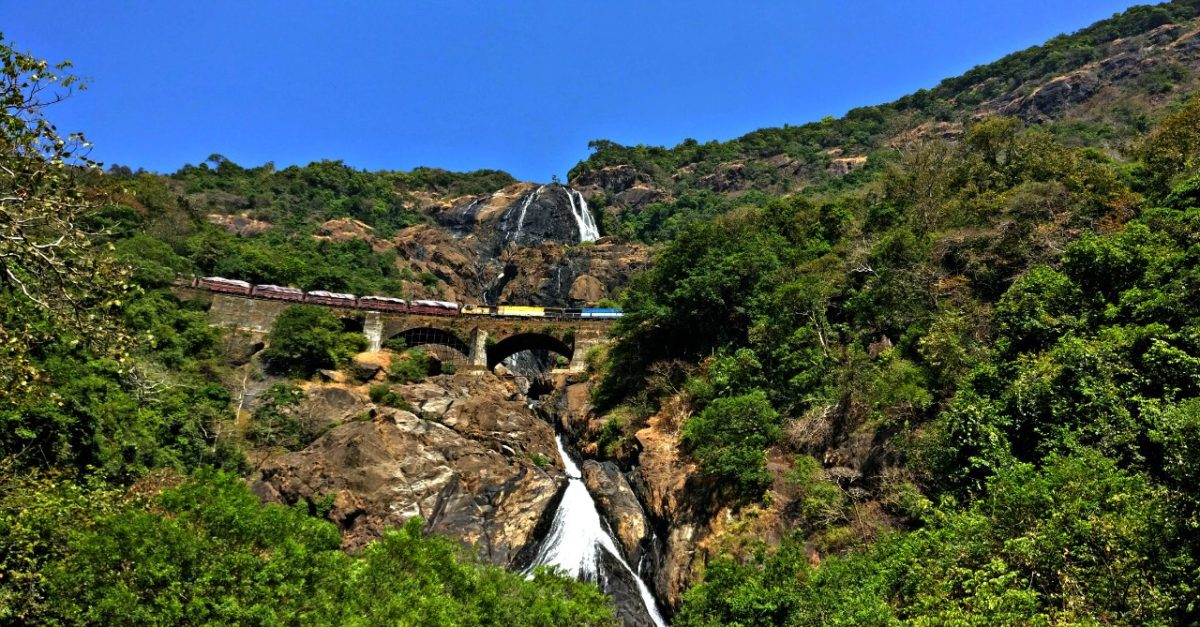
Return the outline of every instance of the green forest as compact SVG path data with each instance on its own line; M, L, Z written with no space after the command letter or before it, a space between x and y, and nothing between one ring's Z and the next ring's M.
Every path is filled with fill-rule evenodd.
M652 269L629 289L601 398L648 417L670 390L682 389L696 411L683 425L683 444L733 499L761 500L772 483L765 451L770 447L797 457L787 481L802 502L801 527L777 551L763 548L708 565L705 582L688 592L676 624L1060 624L1064 623L1189 624L1197 619L1200 501L1194 487L1200 432L1200 299L1200 192L1200 103L1194 102L1170 115L1137 143L1137 161L1115 162L1093 150L1065 147L1045 131L1002 118L978 123L958 145L933 144L905 156L885 173L871 196L778 199L691 225L663 247ZM870 463L885 471L869 482L869 495L846 492L813 470L824 433L850 428L874 434ZM833 552L869 544L811 569L803 545L808 541ZM858 507L868 499L883 510Z
M1200 103L1193 99L1131 142L1129 161L1062 142L1047 130L1002 117L974 123L960 143L933 142L900 156L865 192L778 198L689 224L661 248L652 267L628 289L600 401L631 408L625 429L633 430L677 389L695 410L682 426L682 444L730 497L748 502L770 497L766 450L796 456L786 482L801 504L795 535L773 550L763 545L709 564L704 582L687 592L676 625L869 624L1191 624L1200 619L1200 498L1195 489L1200 421ZM824 477L810 456L831 433L851 431L872 435L867 463L881 471L856 493ZM837 555L812 568L804 548L807 542Z
M1114 109L1086 123L1033 123L1005 115L971 116L970 107L1024 83L1096 60L1096 46L1200 15L1200 2L1178 1L1131 11L890 103L802 126L760 130L733 141L630 148L600 139L570 178L625 164L672 191L671 198L605 217L606 236L654 245L653 262L624 289L612 347L589 359L597 382L590 401L607 419L597 444L614 459L633 448L634 434L670 402L687 406L678 443L720 501L751 512L787 492L793 525L780 543L754 537L711 558L673 618L673 625L1200 625L1200 104L1183 75L1166 75L1165 104L1157 110ZM429 221L415 197L487 194L515 182L505 172L365 172L333 160L286 168L242 167L219 155L166 175L92 163L84 136L63 134L52 124L52 101L82 87L68 63L52 64L0 42L0 624L611 625L618 618L601 589L544 569L529 577L488 565L452 540L424 534L419 517L351 553L326 515L330 504L262 505L245 483L255 443L297 448L297 432L233 429L232 361L226 339L197 304L176 299L168 288L177 275L219 275L295 287L403 296L406 280L437 287L439 277L413 272L396 252L312 236L327 219L352 218L387 236ZM310 377L317 368L337 367L364 346L330 314L296 307L278 321L263 359L279 376ZM820 173L801 186L751 165L751 189L735 196L704 188L699 181L729 161L781 156L823 165L833 147L869 156L864 167L838 179ZM849 437L860 439L863 476L848 484L826 474L820 452ZM961 121L962 135L890 147L885 139L923 122ZM234 234L205 219L215 212L268 222L261 233ZM389 375L409 383L429 375L428 356L415 351ZM382 385L370 393L382 405L406 403ZM283 384L270 392L281 405L298 392ZM268 401L254 420L277 420Z

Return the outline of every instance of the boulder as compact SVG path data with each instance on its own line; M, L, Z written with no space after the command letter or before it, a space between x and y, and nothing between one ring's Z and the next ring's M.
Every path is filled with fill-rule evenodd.
M523 567L567 482L557 457L553 430L520 401L508 400L509 387L492 377L478 377L463 381L447 376L396 388L423 416L392 408L377 408L373 417L365 411L329 430L303 450L265 460L254 492L265 500L289 503L333 497L330 519L342 530L346 548L358 548L413 516L422 516L429 531L456 537L493 564L513 568Z
M637 565L642 550L650 535L649 526L639 501L618 467L612 462L598 462L590 459L584 461L581 468L582 479L597 505L598 510L608 522L628 563Z
M310 384L303 387L304 397L293 406L283 409L286 413L296 419L301 425L305 433L314 438L339 424L360 418L369 412L369 399L357 391L338 384Z
M267 461L262 468L262 483L270 485L255 491L264 497L274 493L285 503L334 497L330 518L342 531L346 548L356 548L379 536L387 528L400 526L412 516L422 516L429 531L456 537L465 544L474 546L482 558L501 566L516 567L519 553L536 540L535 533L566 481L557 469L540 469L528 459L495 451L483 443L465 437L446 426L400 410L384 409L372 420L347 423L332 430L304 450Z
M605 294L604 285L596 278L590 275L584 275L577 276L571 285L568 296L571 301L576 301L583 304L593 304L603 298Z
M348 368L349 374L356 380L364 382L374 380L390 366L390 357L384 352L365 352L354 355Z

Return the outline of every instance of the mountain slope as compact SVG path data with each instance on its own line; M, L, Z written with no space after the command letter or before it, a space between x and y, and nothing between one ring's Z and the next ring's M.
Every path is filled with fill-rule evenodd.
M1069 144L1095 147L1115 154L1200 84L1200 1L1178 0L1157 6L1139 6L1071 34L1013 54L890 103L853 109L840 119L828 118L804 125L761 129L731 141L702 143L689 139L674 147L622 146L606 140L591 141L592 155L571 169L569 183L585 192L593 206L605 209L603 223L610 232L645 240L661 239L664 224L675 214L709 217L729 207L726 197L754 191L778 194L809 188L840 189L873 178L905 146L928 139L957 139L972 122L1001 114L1046 127Z

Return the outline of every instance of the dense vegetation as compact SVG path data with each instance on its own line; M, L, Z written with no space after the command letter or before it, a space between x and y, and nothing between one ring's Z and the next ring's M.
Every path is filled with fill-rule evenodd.
M237 476L198 470L190 479L172 482L153 497L54 479L7 478L0 491L0 527L5 549L0 558L6 574L0 593L0 621L63 624L168 624L479 625L598 625L611 623L612 613L599 589L549 572L538 572L533 579L472 561L450 540L424 537L419 517L388 533L353 557L342 550L339 530L305 510L262 505Z
M932 142L906 152L863 192L772 199L685 226L628 291L599 402L631 408L630 432L668 396L681 396L694 409L681 425L682 442L729 502L782 502L793 537L778 548L743 549L709 565L704 582L686 594L679 625L874 624L908 621L920 624L1190 624L1199 620L1200 524L1195 451L1200 449L1200 151L1200 101L1192 101L1128 147L1133 162L1118 162L1093 149L1071 147L1047 130L1000 117L974 123L958 143ZM851 457L862 473L820 471L831 450ZM767 472L767 451L796 459L786 477ZM834 555L813 569L806 547ZM873 445L857 452L847 444L864 438Z
M78 152L87 148L81 136L60 137L42 113L76 84L66 64L54 67L0 42L0 416L0 624L331 624L386 625L407 624L602 625L615 621L609 602L596 587L546 571L528 579L481 563L451 540L425 536L416 518L353 555L343 552L337 527L324 520L329 502L302 502L292 509L261 504L237 473L247 468L241 442L292 449L314 436L287 413L302 393L287 384L272 387L243 437L235 432L231 364L247 348L209 327L201 311L178 301L166 287L178 272L221 271L259 280L368 291L386 291L396 266L360 242L316 243L307 235L276 234L256 240L243 240L209 226L163 178L145 174L100 175ZM338 364L361 340L323 310L300 307L287 311L275 329L268 365L280 372L303 375L320 366ZM507 180L496 172L460 177L422 169L405 176L406 186L469 190ZM330 200L314 186L266 200L276 210L303 199L326 208ZM352 186L372 179L336 164L286 170L283 181L317 171L348 176ZM187 168L181 178L201 187L213 181ZM383 226L405 214L386 208Z
M94 177L94 184L109 191L110 203L87 217L87 227L108 232L117 242L117 247L135 262L144 282L165 286L176 274L235 277L255 283L295 286L307 290L319 289L360 294L405 295L406 281L435 289L439 282L436 276L419 274L397 259L395 251L377 252L364 240L315 237L323 220L315 210L298 213L294 227L277 226L265 221L256 230L240 235L208 221L208 213L196 198L180 193L171 179L147 173L124 175L117 173ZM348 177L356 172L344 166L336 166ZM349 198L332 195L329 203ZM314 163L311 168L325 167Z
M413 192L424 192L452 196L489 193L515 182L511 175L501 171L484 170L468 173L457 173L431 168L419 168L410 172L386 171L372 173L353 169L338 161L324 161L276 170L273 164L244 168L219 155L213 155L198 166L187 165L169 177L170 186L201 208L224 213L239 210L249 217L283 225L294 231L326 220L349 217L362 221L385 234L424 221L424 216L413 208ZM130 174L126 168L112 170L117 174Z
M309 305L296 305L284 309L275 320L267 340L268 347L263 351L261 357L266 368L274 373L308 378L321 368L334 368L344 365L355 354L366 348L366 342L361 333L347 331L342 321L328 309Z

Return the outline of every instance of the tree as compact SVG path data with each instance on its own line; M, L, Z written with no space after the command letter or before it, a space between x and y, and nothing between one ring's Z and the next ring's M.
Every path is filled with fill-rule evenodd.
M263 353L263 359L268 368L275 373L306 377L312 375L317 369L335 367L366 346L362 335L344 332L341 321L326 309L310 306L293 306L284 310L275 321L268 337L269 346Z
M1145 181L1150 192L1158 196L1165 196L1170 190L1173 181L1178 175L1194 173L1200 158L1200 99L1193 99L1184 108L1164 119L1162 123L1142 141L1137 149L1145 167Z
M759 496L770 484L772 477L767 470L764 450L779 436L778 415L771 406L763 390L754 390L741 396L717 398L699 414L687 420L682 430L682 443L700 462L705 471L731 484L740 495L752 498Z
M39 347L71 331L78 339L106 351L119 352L124 338L110 315L127 289L128 271L99 249L92 235L81 228L81 219L98 206L93 189L85 184L82 176L98 166L86 157L89 145L79 133L63 137L44 116L45 109L69 96L74 89L83 87L77 78L67 73L70 63L53 65L16 50L0 39L0 245L0 397L25 394L40 375L30 356Z

